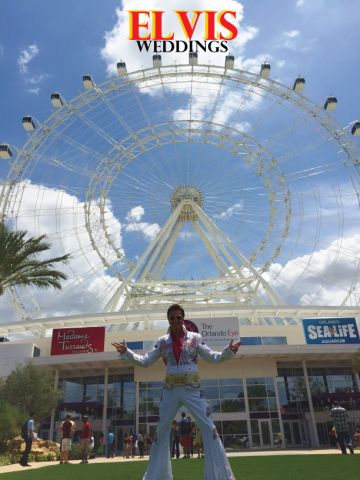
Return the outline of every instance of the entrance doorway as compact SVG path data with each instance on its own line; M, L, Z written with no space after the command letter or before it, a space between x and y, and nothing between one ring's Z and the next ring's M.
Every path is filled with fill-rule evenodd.
M274 446L273 439L272 429L271 425L271 421L268 419L260 419L258 420L259 424L260 442L261 448L267 448L272 447Z
M116 454L121 455L123 455L125 450L125 446L124 442L125 434L126 431L130 432L130 431L134 432L135 430L134 426L127 427L121 426L117 426L114 431L115 435L115 450Z
M293 420L295 421L283 421L284 434L285 438L285 443L286 447L304 446L305 442L305 433L303 424L299 421Z

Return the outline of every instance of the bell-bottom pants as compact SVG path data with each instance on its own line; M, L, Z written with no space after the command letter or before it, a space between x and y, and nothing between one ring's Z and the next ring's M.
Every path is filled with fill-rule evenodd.
M149 463L145 474L143 480L173 480L170 457L170 432L172 422L179 408L183 405L188 410L202 432L205 459L204 480L235 480L223 446L210 415L210 410L200 388L184 387L176 387L171 389L164 388L159 410L160 416L159 422L156 431L156 437L151 447Z

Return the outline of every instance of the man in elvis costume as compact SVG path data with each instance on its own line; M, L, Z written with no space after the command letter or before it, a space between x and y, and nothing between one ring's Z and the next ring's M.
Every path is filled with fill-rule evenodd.
M184 405L191 413L197 424L201 428L205 457L205 467L204 476L205 480L235 480L222 444L210 415L210 411L202 392L197 363L198 355L210 363L217 363L234 357L241 343L232 341L221 353L213 351L206 345L202 341L201 335L186 329L184 323L184 310L180 305L174 304L166 311L170 327L167 334L159 338L154 348L143 356L135 353L127 348L126 342L113 342L112 344L120 354L122 359L136 365L147 367L152 364L161 357L166 367L166 375L164 388L159 409L160 417L154 441L151 448L149 463L143 480L172 480L172 474L169 445L171 424L180 406Z

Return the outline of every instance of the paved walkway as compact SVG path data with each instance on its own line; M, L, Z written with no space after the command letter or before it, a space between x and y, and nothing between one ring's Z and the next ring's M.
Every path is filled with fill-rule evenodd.
M245 457L252 456L290 455L298 455L321 454L341 454L340 450L330 449L307 449L295 450L288 449L284 450L270 450L266 451L262 450L242 451L230 453L227 453L228 457L236 457L241 456ZM113 459L109 459L101 457L96 458L89 461L89 464L97 463L106 463L110 462L113 463L120 462L139 461L148 460L146 455L144 459L134 458L129 459L121 457L116 457ZM21 466L18 464L12 464L14 465L0 466L0 474L4 473L20 471L25 471L29 469ZM31 469L44 467L47 466L58 465L58 462L51 461L53 462L32 462L32 466ZM78 464L79 460L71 462L74 464ZM64 469L70 468L68 466L64 465Z

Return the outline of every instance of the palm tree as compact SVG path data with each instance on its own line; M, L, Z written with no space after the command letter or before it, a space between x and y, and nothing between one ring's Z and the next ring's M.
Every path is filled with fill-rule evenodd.
M0 224L0 297L7 288L18 286L35 286L41 288L47 288L51 286L57 289L61 289L60 279L65 280L67 276L54 268L54 264L59 263L65 263L71 258L69 254L59 257L52 258L45 260L41 260L37 258L38 254L50 249L50 245L46 240L46 235L25 239L27 231L13 231L1 221Z

